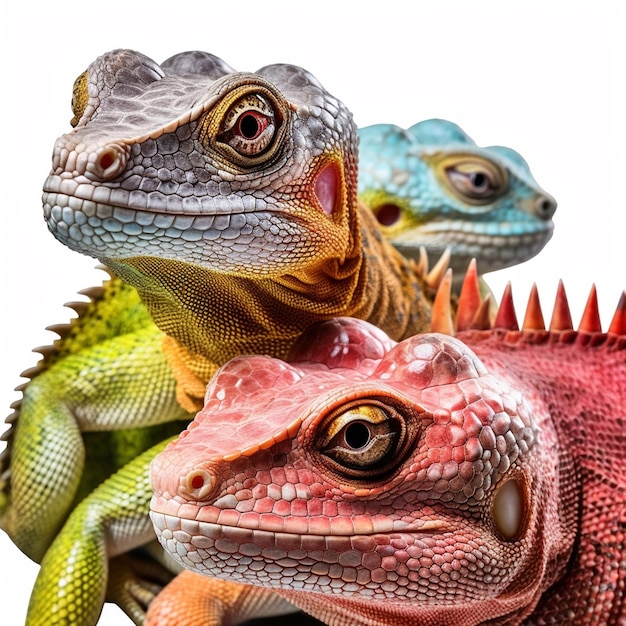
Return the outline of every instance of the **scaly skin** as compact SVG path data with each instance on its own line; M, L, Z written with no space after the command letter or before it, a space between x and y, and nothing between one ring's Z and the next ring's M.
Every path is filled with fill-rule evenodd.
M180 422L201 406L207 382L217 368L236 355L259 352L285 357L295 338L312 323L344 314L371 320L399 339L429 327L432 291L419 270L382 239L372 214L356 201L356 129L348 110L303 69L286 65L269 66L254 74L236 72L221 60L204 53L183 53L160 65L138 53L118 50L97 59L75 83L73 131L59 138L55 146L52 171L44 186L44 214L52 234L72 248L101 260L132 287L106 287L70 332L73 341L60 340L24 392L3 464L1 525L23 551L43 564L29 605L28 624L69 624L79 614L84 624L95 623L104 595L109 556L146 544L149 498L147 465L136 464L137 456L181 428ZM108 592L140 624L136 603L114 585ZM114 471L121 493L113 500L100 488ZM92 341L82 340L82 332L93 324L101 328ZM72 567L78 544L81 568ZM132 486L134 498L127 498L124 485ZM66 588L78 590L68 600Z
M149 491L137 491L138 500L117 499L120 508L111 511L98 486L119 469L120 484L144 485L145 469L132 460L164 437L179 431L191 416L215 367L236 354L252 351L283 355L293 339L309 322L335 315L356 314L372 320L399 337L424 327L429 307L420 294L423 284L412 268L381 242L370 217L354 200L354 129L348 112L301 69L279 67L267 72L311 82L307 89L271 84L255 76L235 74L223 61L202 53L183 54L159 66L139 54L119 52L100 58L76 81L73 104L76 130L58 141L44 199L47 219L56 236L72 247L100 258L136 286L150 309L139 299L138 290L116 278L108 280L68 328L56 328L62 335L33 372L13 419L17 426L6 434L10 446L2 461L0 524L20 548L38 562L45 556L33 594L28 623L66 623L70 614L90 624L97 619L109 565L107 556L144 544L149 536L136 519L137 501L148 507ZM257 81L269 104L282 111L282 124L261 155L237 154L218 131L228 104L250 88L238 84ZM138 623L155 587L142 561L115 560L116 577L106 594ZM65 566L76 545L94 576L75 583ZM76 586L70 610L57 600L62 580ZM312 109L284 101L292 92L315 100ZM294 240L290 259L280 258L287 231ZM110 536L110 526L128 519L123 538ZM308 219L313 227L297 237L295 232ZM123 93L125 111L118 111L117 93ZM279 211L256 211L260 202ZM301 168L293 174L292 154ZM263 124L270 118L256 110ZM107 541L107 551L94 548ZM375 286L382 280L388 293ZM316 105L328 104L326 113Z
M545 330L533 298L520 333L508 299L500 309L495 330L472 330L465 320L456 338L428 333L396 343L379 330L353 318L327 322L310 331L294 349L289 363L261 356L236 359L223 367L209 384L206 405L185 432L156 457L152 467L153 488L152 517L162 546L188 569L159 595L148 611L148 626L240 623L226 603L233 586L257 604L277 594L331 626L376 625L572 624L618 626L624 623L626 468L622 452L626 444L626 292L607 335L600 332L594 297L576 334L564 298L558 299L550 331ZM463 318L481 326L483 309L472 304ZM477 281L466 292L476 304Z
M457 125L445 120L431 119L417 123L406 130L392 124L379 124L359 129L359 194L372 209L379 222L383 234L407 257L418 258L420 246L425 247L429 254L438 257L447 247L452 250L451 266L460 282L471 259L475 258L481 271L485 273L505 268L525 261L536 255L551 238L553 230L552 217L556 209L556 201L538 186L523 158L513 149L497 146L480 148Z

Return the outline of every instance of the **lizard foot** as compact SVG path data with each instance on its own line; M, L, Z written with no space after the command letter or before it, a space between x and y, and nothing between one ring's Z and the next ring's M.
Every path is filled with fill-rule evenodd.
M154 599L175 575L165 567L151 557L138 551L134 551L112 559L110 563L109 578L106 600L116 604L124 611L135 624L142 626L145 622L148 607Z

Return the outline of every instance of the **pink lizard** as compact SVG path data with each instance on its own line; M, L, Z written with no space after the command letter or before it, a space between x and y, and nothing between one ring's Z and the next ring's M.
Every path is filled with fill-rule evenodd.
M237 358L223 367L208 386L205 406L186 431L154 460L152 519L163 547L186 568L151 605L147 624L236 624L256 615L300 609L329 625L388 625L561 624L623 626L626 558L626 293L622 297L608 332L601 331L594 289L577 332L573 330L565 293L560 289L548 331L534 290L520 331L508 290L491 329L478 293L474 270L470 272L460 297L455 337L440 333L418 335L397 343L366 322L342 318L313 327L295 347L288 362L263 356ZM447 302L433 315L439 331L453 332Z

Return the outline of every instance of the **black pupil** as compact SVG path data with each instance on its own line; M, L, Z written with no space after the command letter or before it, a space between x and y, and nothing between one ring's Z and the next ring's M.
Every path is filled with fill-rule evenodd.
M473 179L472 181L475 187L482 187L485 185L486 179L485 175L480 173L477 173L473 174Z
M346 427L345 434L345 441L348 446L354 449L361 449L369 443L370 439L370 432L368 427L364 424L360 422L354 422Z
M255 138L257 134L259 129L259 125L257 120L255 116L250 114L246 114L241 120L239 126L242 134L246 139L251 139Z

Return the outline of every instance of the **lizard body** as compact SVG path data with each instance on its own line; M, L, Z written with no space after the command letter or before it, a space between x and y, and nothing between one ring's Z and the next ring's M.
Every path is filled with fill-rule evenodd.
M285 357L293 340L312 322L340 315L364 317L398 338L428 327L431 286L437 283L437 267L425 282L424 272L402 258L383 241L369 211L356 201L356 132L348 110L305 71L289 66L274 66L253 74L237 73L221 60L205 53L183 53L160 65L132 51L117 51L98 58L76 82L73 96L74 131L58 139L44 194L45 216L54 235L68 246L101 259L115 274L99 290L88 292L90 303L75 306L80 316L67 327L54 327L61 336L37 368L25 373L30 379L11 419L13 426L4 436L10 443L2 458L0 525L26 554L43 565L29 607L28 623L95 623L110 579L107 598L118 603L139 624L155 577L168 578L164 570L144 574L144 560L109 560L149 541L154 535L147 526L149 449L178 431L198 407L211 373L230 358L253 351ZM61 581L73 589L71 603L60 589Z
M626 292L622 297L608 333L601 333L594 290L578 331L574 331L563 291L558 296L549 330L545 330L535 291L532 295L521 332L507 291L493 329L477 330L485 325L475 273L461 292L458 314L461 328L455 337L429 333L398 342L359 320L337 320L313 329L295 347L289 363L265 357L238 358L220 370L207 389L207 403L186 431L153 461L153 521L163 547L187 568L155 601L148 612L148 625L238 623L239 610L280 596L328 625L575 624L618 626L625 622L626 548L624 525L626 468L621 454L626 442ZM236 597L236 612L228 608L231 597Z
M438 256L448 247L452 250L451 266L460 282L471 259L475 258L481 271L485 273L505 268L525 261L536 255L551 238L553 231L552 217L556 208L556 201L538 185L523 157L512 149L500 146L480 147L457 125L446 120L428 119L406 129L390 124L378 124L359 129L359 194L377 217L383 234L407 257L418 258L420 246L424 246L430 255Z
M343 314L365 317L399 338L428 328L433 289L420 268L400 255L382 238L371 213L356 200L357 133L350 112L306 71L290 65L269 66L254 74L236 72L217 57L204 53L182 53L159 65L142 54L121 50L101 56L75 81L73 100L74 130L56 141L51 172L44 186L44 215L52 233L71 248L98 258L120 278L112 278L52 347L24 390L7 435L10 445L2 460L1 526L24 552L42 565L29 604L27 624L95 623L106 595L111 556L123 556L155 538L148 519L150 450L176 432L201 404L207 382L218 366L237 355L262 351L285 357L293 341L311 323ZM124 589L109 587L109 595L139 624L153 585L142 573Z

